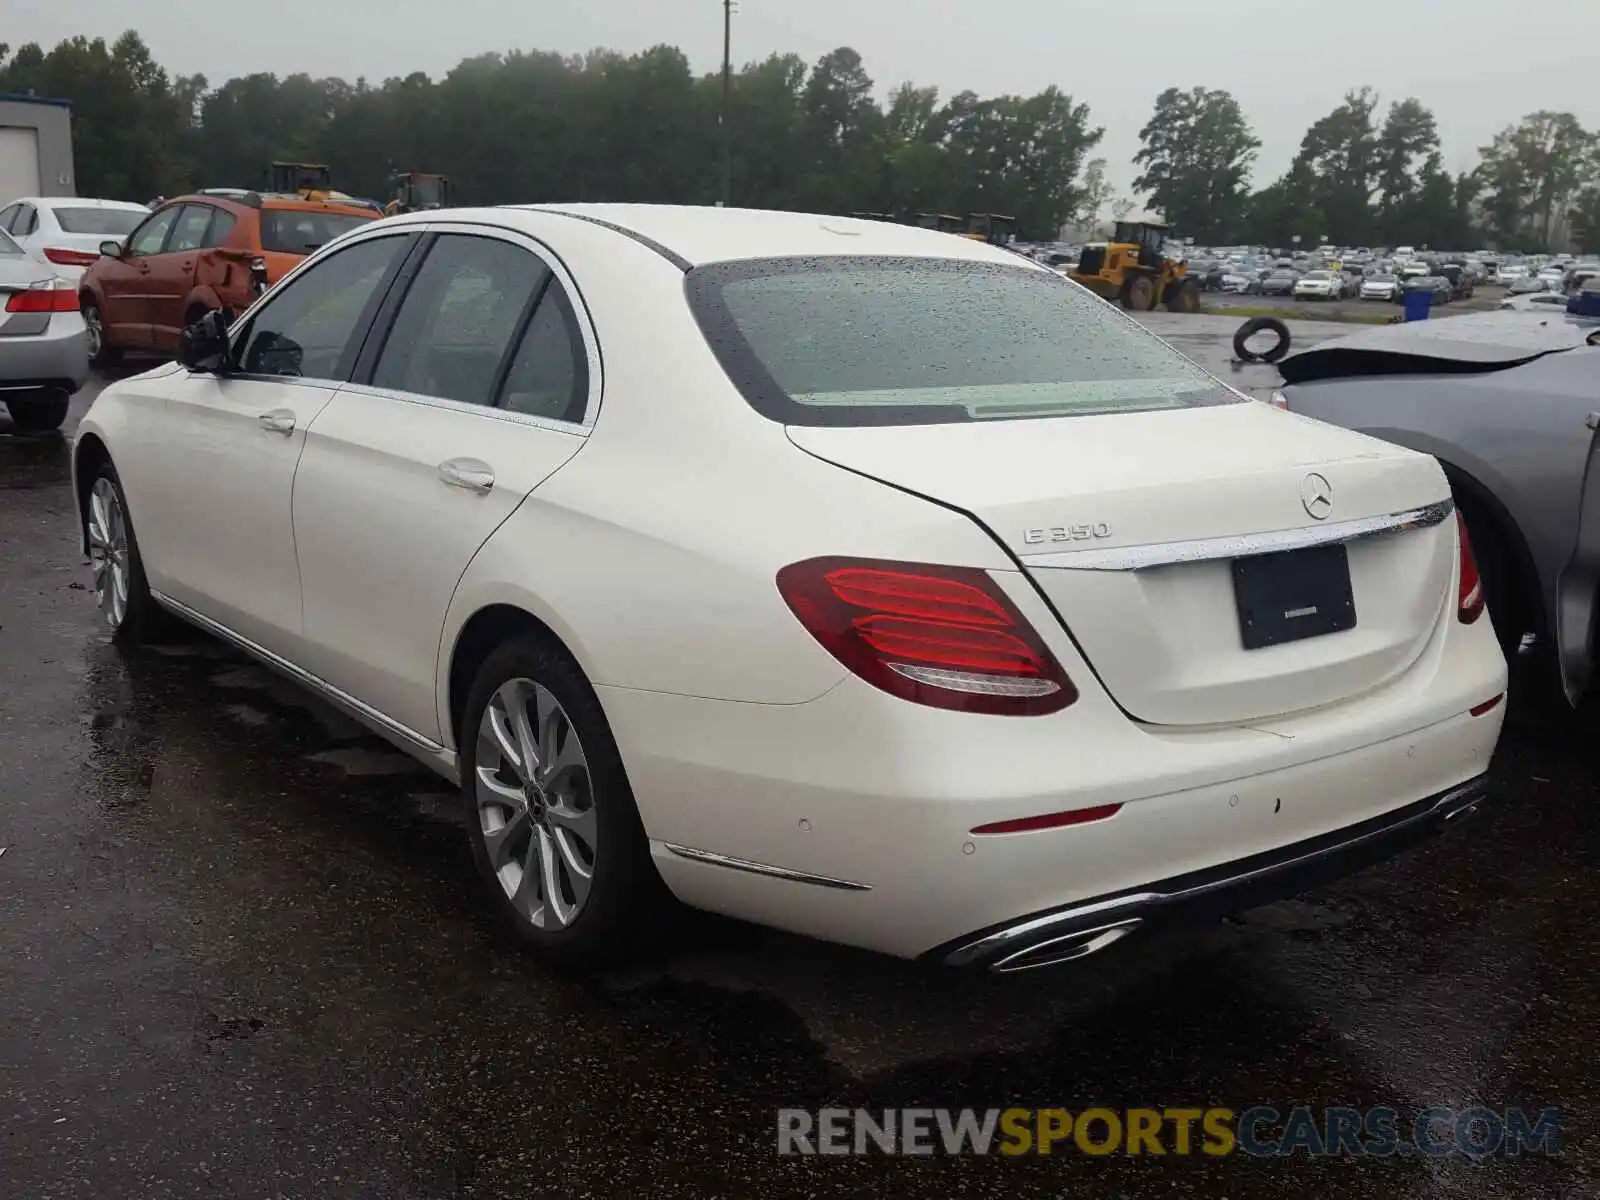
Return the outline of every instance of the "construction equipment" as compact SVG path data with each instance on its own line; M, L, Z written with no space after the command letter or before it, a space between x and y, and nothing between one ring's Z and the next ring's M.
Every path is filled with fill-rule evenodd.
M419 172L402 172L391 176L390 183L394 196L384 208L384 216L390 216L402 213L448 207L450 202L450 179L444 175Z
M969 239L981 241L998 246L1008 246L1014 238L1016 221L1013 217L992 213L969 213L961 235Z
M332 191L330 169L325 165L274 161L270 164L267 191L278 194L299 196L304 199L323 202L343 198L342 194Z
M1201 294L1197 281L1188 277L1185 263L1165 254L1166 235L1170 227L1160 223L1117 221L1111 242L1085 245L1076 268L1067 275L1106 300L1112 300L1133 311L1150 311L1163 302L1172 312L1198 312Z
M967 222L962 218L954 215L934 212L918 212L910 222L920 227L955 234L964 234L967 229Z

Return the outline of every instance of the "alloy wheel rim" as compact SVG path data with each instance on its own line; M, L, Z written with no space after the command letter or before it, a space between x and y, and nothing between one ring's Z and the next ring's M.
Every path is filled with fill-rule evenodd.
M117 490L108 478L97 479L91 490L87 528L90 558L94 573L94 587L97 605L112 631L120 628L127 612L129 568L127 522Z
M90 307L84 311L84 318L88 353L91 358L96 357L100 354L102 347L103 334L100 316L97 309Z
M502 683L486 705L479 727L474 787L479 831L494 874L519 917L540 930L559 930L570 926L583 911L590 894L597 855L597 823L589 767L579 736L564 708L545 686L524 677Z

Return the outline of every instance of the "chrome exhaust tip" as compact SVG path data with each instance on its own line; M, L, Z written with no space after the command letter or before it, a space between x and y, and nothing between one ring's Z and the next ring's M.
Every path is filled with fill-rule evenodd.
M1113 946L1135 931L1144 921L1140 918L1131 918L1122 921L1035 942L1011 953L991 964L989 969L996 973L1009 973L1062 964L1082 959Z

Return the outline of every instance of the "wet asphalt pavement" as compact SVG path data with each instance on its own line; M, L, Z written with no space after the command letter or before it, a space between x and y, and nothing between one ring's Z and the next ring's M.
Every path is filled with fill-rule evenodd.
M581 982L552 975L499 941L478 903L453 797L443 783L219 644L200 636L161 649L122 652L100 630L74 534L64 439L16 437L0 416L0 995L0 1198L386 1198L580 1196L1029 1196L1294 1198L1600 1197L1597 959L1600 757L1596 708L1574 716L1527 699L1515 706L1496 762L1497 804L1440 839L1334 886L1141 954L1003 980L905 964L726 922L690 921L654 960L626 973ZM1286 1160L1235 1158L778 1158L777 1108L1088 1106L1389 1105L1407 1115L1434 1105L1565 1109L1562 1158ZM1216 358L1218 344L1207 328L1174 319L1175 344ZM1250 368L1235 381L1248 390L1271 387L1270 368Z

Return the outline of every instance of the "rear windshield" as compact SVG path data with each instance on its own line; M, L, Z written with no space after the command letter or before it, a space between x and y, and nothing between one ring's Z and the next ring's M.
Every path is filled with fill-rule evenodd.
M260 213L261 249L268 251L307 255L343 234L375 218L309 209L265 209Z
M128 234L149 214L148 210L99 208L95 207L58 207L53 210L57 221L64 233L94 235L119 238Z
M759 259L701 266L685 276L688 301L718 361L754 408L785 424L864 426L1046 417L1160 409L1235 402L1242 399L1109 305L1053 273L1036 268L956 260L877 257Z

